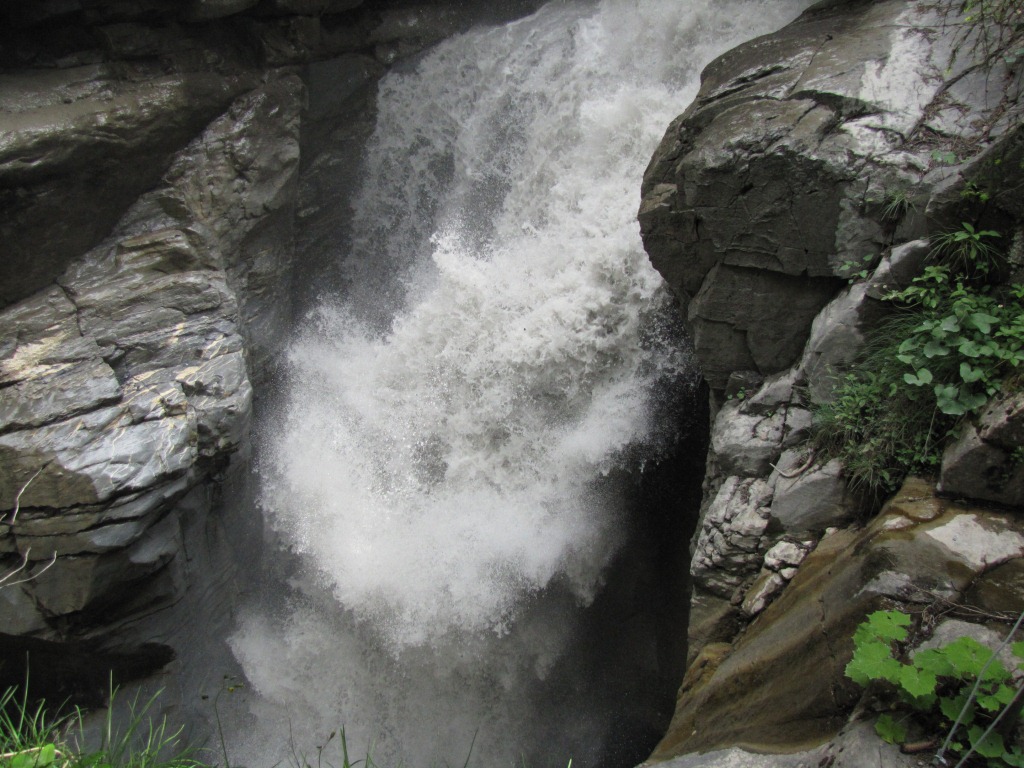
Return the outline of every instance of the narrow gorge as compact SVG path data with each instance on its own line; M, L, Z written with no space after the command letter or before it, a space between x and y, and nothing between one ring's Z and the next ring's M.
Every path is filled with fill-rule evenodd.
M0 478L0 674L6 687L30 680L36 695L100 708L112 682L145 697L159 692L159 713L211 748L208 760L252 767L313 760L342 726L351 752L384 765L542 765L839 766L924 764L878 738L846 670L856 626L873 610L903 608L936 638L969 635L989 644L1024 608L1024 398L1011 374L943 443L934 474L871 495L820 425L846 372L856 369L894 313L892 294L919 285L944 237L994 243L993 296L1024 280L1021 20L965 24L961 8L915 0L550 2L462 3L362 0L39 0L0 7Z

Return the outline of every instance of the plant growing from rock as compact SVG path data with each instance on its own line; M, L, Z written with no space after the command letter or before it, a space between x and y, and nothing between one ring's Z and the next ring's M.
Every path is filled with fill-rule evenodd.
M908 473L930 474L938 470L944 445L962 419L978 412L998 391L1019 389L1024 375L1024 286L991 285L1000 258L991 243L999 234L964 223L959 229L936 238L930 264L906 289L891 293L885 298L897 311L870 334L862 359L837 383L832 401L818 408L816 446L822 456L841 458L852 486L877 501L894 490Z
M851 680L874 691L887 710L878 717L875 728L879 736L889 743L904 744L911 734L923 735L930 747L937 746L944 735L936 764L946 765L945 752L958 757L957 765L966 765L973 756L978 756L977 764L994 766L1024 766L1024 751L1011 743L1011 737L1020 724L1024 687L1016 684L1011 673L995 656L992 650L970 637L962 637L942 647L916 651L906 661L901 645L909 638L910 615L896 611L878 611L869 615L853 635L854 654L845 671ZM1024 660L1024 642L1011 645L1014 655Z

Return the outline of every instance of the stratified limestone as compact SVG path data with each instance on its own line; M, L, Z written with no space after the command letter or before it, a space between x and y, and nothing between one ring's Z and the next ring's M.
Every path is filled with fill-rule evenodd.
M908 484L897 505L862 532L854 525L870 511L848 488L841 464L818 457L809 441L812 410L831 399L835 383L865 351L866 340L891 309L884 296L911 284L930 256L929 238L959 228L971 183L992 192L972 221L1010 233L1019 230L1024 211L1019 194L1024 146L1021 76L1003 61L978 61L962 33L950 34L941 8L916 0L884 0L872 3L817 3L785 29L740 46L709 65L694 103L670 125L645 174L639 220L649 258L675 292L685 312L698 360L712 392L712 433L700 526L693 546L694 608L689 635L692 670L681 690L672 730L652 757L680 766L845 764L838 750L804 752L793 760L755 757L734 747L794 751L829 738L842 728L858 692L842 676L854 627L870 609L899 603L961 597L973 578L978 588L966 599L1010 606L1022 544L1020 526L1011 516L943 505L931 484ZM1010 396L968 426L944 457L941 487L945 493L1016 506L1022 505L1020 404ZM1019 276L1023 238L1016 234L1008 260ZM684 752L733 747L717 756L679 758Z
M843 725L861 691L843 675L853 651L853 630L871 610L931 603L936 596L959 601L969 600L967 590L981 574L1024 558L1024 524L1016 516L953 504L936 498L930 484L912 479L867 528L838 531L826 537L805 559L787 587L727 650L717 645L718 665L681 693L671 729L651 757L656 761L682 754L731 747L783 752L800 750L831 738Z
M55 285L0 312L0 508L4 573L23 565L23 583L5 589L0 611L5 634L55 643L89 640L93 647L135 653L133 636L114 629L140 609L148 613L181 599L187 565L183 548L184 515L194 513L199 486L214 480L247 440L252 398L251 371L278 351L291 304L279 299L287 289L292 257L292 219L298 166L298 119L304 91L297 77L275 78L238 99L174 158L153 160L159 172L170 166L162 182L130 206L112 233L94 248L70 262Z

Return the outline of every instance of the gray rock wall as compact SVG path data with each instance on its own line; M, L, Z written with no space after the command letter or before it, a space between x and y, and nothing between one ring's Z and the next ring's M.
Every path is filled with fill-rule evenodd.
M868 570L857 576L824 564L850 555L867 508L847 490L841 464L816 462L808 443L813 406L830 398L833 382L863 351L866 333L890 310L879 298L917 276L930 247L926 239L969 219L1010 233L1021 228L1019 203L1004 191L980 207L960 194L972 180L996 190L1020 189L1021 71L998 57L983 62L970 38L955 32L942 8L912 0L819 3L783 30L738 47L707 67L696 101L669 127L645 174L639 220L650 259L679 297L712 398L712 429L700 526L691 548L694 585L689 630L691 667L677 703L676 721L653 757L661 761L697 750L738 746L791 752L836 733L855 699L840 674L852 648L853 613L832 627L826 614L869 611L853 594L928 603L924 590L947 590L950 600L966 599L960 564L918 574L913 563L895 569L885 586L870 590ZM947 492L1019 507L1019 451L1019 397L997 402L947 453L941 487ZM937 561L956 564L958 547L975 547L966 538L946 541ZM934 545L903 526L901 536L926 549ZM717 765L748 758L729 752L715 761L678 764ZM1009 517L992 523L1010 538L1016 523ZM972 564L977 577L995 564ZM907 202L897 209L886 206L896 195ZM804 628L818 637L798 640ZM819 760L817 751L799 760Z
M367 96L388 65L480 20L509 18L532 7L529 1L463 10L453 3L393 4L350 0L15 0L0 7L0 238L7 248L0 269L0 578L10 575L0 590L0 679L18 684L28 650L35 692L57 696L106 685L109 668L120 678L137 676L169 662L187 631L180 605L201 605L229 620L234 583L222 525L224 478L245 475L254 394L269 385L301 295L324 264L304 259L311 245L336 236L338 213L328 204L341 186L357 183L358 144L367 131Z
M298 129L304 87L295 75L285 75L241 95L195 139L174 156L162 180L139 197L97 246L70 261L52 286L7 307L0 315L0 383L0 508L7 510L0 525L6 571L25 563L23 583L5 588L0 613L5 635L105 652L138 653L141 635L112 631L135 612L169 606L180 599L190 571L183 549L183 514L198 513L185 501L194 488L216 482L229 460L247 442L253 390L251 376L279 347L289 323L288 303L276 300L287 288L292 259L290 222L298 171Z

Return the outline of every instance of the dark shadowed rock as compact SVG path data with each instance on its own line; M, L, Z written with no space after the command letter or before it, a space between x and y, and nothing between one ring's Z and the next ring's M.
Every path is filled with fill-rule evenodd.
M1024 443L1024 393L1018 393L994 398L974 423L964 424L961 436L943 453L940 488L943 492L951 495L985 500L1016 507L1024 506L1024 458L1021 454Z
M157 182L175 153L249 85L245 79L202 74L159 77L138 82L124 81L105 68L91 68L37 76L48 96L13 94L0 100L0 233L8 266L0 290L0 306L12 303L48 285L76 257L103 239L137 196Z

